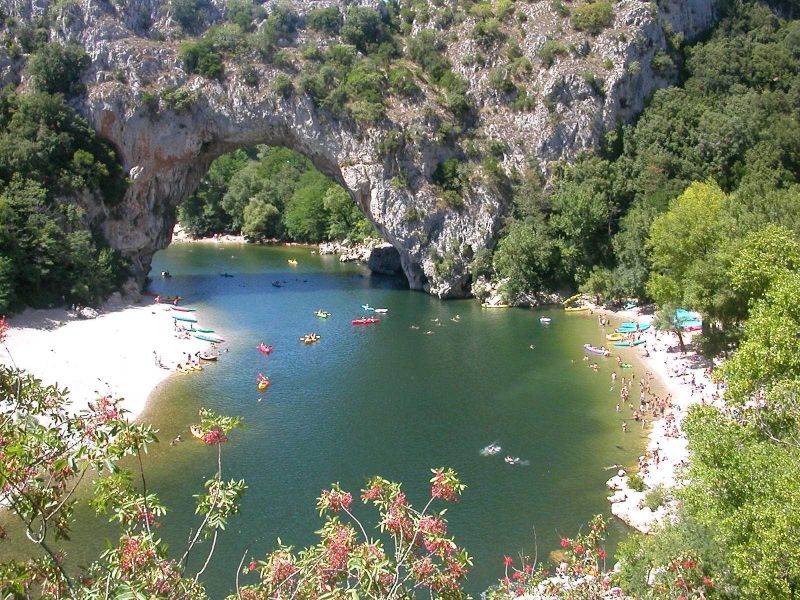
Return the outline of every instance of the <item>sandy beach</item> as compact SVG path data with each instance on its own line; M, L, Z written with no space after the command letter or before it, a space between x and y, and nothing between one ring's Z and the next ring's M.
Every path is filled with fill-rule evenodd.
M209 349L209 343L194 338L184 339L176 337L172 316L178 313L145 297L140 305L109 307L94 319L81 319L64 309L42 310L28 310L8 320L11 326L4 348L0 346L0 362L10 365L12 360L20 368L32 373L46 384L56 384L69 390L72 410L79 411L98 396L108 395L124 399L123 405L132 420L142 413L152 389L175 372L175 367L186 362L186 355ZM202 310L191 314L197 318L200 326L210 326L202 320ZM166 369L158 366L158 359Z
M623 469L608 481L608 487L614 493L609 497L613 514L635 529L647 533L669 516L672 506L669 501L654 511L643 504L649 492L661 486L669 497L669 490L679 484L680 472L688 463L688 443L680 425L692 405L701 404L722 405L723 388L710 380L711 362L698 355L692 344L693 332L685 332L683 336L686 352L681 354L677 334L670 332L658 331L652 327L640 335L647 343L632 349L623 350L617 353L624 359L634 363L636 378L631 386L631 402L638 406L640 390L638 383L648 373L652 376L653 390L648 399L660 398L667 405L663 415L655 419L649 418L650 413L646 411L650 425L647 451L639 460L638 474L644 482L646 488L641 492L631 489L627 473ZM594 314L643 323L653 323L653 316L641 314L636 310L616 312L595 307ZM623 407L622 418L629 418L629 412ZM606 331L614 331L610 324Z

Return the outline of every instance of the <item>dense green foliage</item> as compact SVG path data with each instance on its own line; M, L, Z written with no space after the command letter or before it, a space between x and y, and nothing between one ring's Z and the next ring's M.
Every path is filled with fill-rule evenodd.
M524 176L517 177L514 218L529 225L510 229L515 237L501 242L496 267L500 277L512 277L512 289L579 287L610 300L629 297L667 299L665 280L649 282L652 263L647 241L652 223L693 182L714 181L718 207L713 224L694 224L691 219L706 218L709 207L697 208L704 214L686 212L662 232L674 240L686 227L712 228L731 239L731 247L710 252L703 266L695 265L694 274L722 277L725 258L744 235L769 223L779 223L798 233L800 221L800 120L800 22L780 20L766 7L743 1L732 3L732 11L707 41L686 49L686 79L683 86L658 91L636 124L610 133L603 156L588 156L558 172L552 191L533 190ZM535 271L513 272L502 252L519 252L510 246L533 244L533 231L550 254ZM683 291L673 289L671 300L688 303L725 321L740 319L723 297L697 299L690 288L696 283L689 282ZM560 51L553 43L545 46L541 59L550 64ZM669 274L660 265L655 272L682 280L684 272Z
M285 239L309 242L315 242L326 239L362 239L372 232L371 227L347 192L313 167L309 160L297 153L287 149L261 146L249 152L238 150L214 161L197 191L181 203L178 214L179 221L191 235L202 236L223 232L241 233L254 240L269 239Z
M49 306L65 302L88 303L108 295L124 278L126 272L118 256L100 244L90 231L82 208L71 199L87 191L96 194L111 211L125 190L120 167L112 148L97 139L93 130L65 102L61 96L44 93L17 94L7 88L0 97L0 258L0 312L17 309L23 306Z

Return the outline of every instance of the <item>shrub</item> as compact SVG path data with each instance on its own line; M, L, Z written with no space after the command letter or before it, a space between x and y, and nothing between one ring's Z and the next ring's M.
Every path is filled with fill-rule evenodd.
M414 80L414 74L408 69L404 67L392 67L389 71L387 76L391 93L398 96L411 97L416 96L421 90Z
M661 506L664 504L666 493L666 491L663 485L659 485L647 493L643 501L643 505L654 512Z
M468 173L466 164L457 158L453 157L440 162L433 174L432 178L435 183L445 190L460 192L465 188L468 183Z
M330 7L315 9L310 11L307 17L307 26L314 30L331 36L338 35L341 29L343 20L341 12L337 6L328 6Z
M43 46L32 56L28 64L27 70L36 91L53 94L61 93L68 97L82 92L83 87L80 83L80 76L90 63L90 59L83 49L75 45L70 44L63 46L58 43L54 42Z
M613 24L614 18L614 8L610 2L603 0L599 0L594 2L583 4L575 8L571 18L572 26L579 31L586 31L593 35L597 35L605 29Z
M651 63L653 71L657 74L663 76L669 75L674 70L675 66L674 62L670 56L670 55L662 51L658 51L654 56Z
M257 70L253 66L247 65L241 68L241 73L242 77L246 85L253 87L257 86L259 82L259 75Z
M179 56L183 62L185 68L188 73L198 73L209 79L218 78L223 72L222 58L209 40L203 39L196 42L183 42L179 48Z
M628 486L633 490L639 492L643 492L645 489L645 484L641 476L637 473L633 473L628 476Z
M488 79L489 86L494 90L500 93L507 94L513 92L516 88L508 73L508 69L504 67L496 67L489 72Z
M490 18L478 22L473 28L471 35L474 40L484 47L489 47L501 41L505 36L502 31L500 22L495 18Z
M559 16L564 17L570 17L570 9L560 0L552 0L551 5L552 10Z
M524 112L533 110L536 105L536 100L534 96L529 95L527 91L523 88L518 88L517 98L512 102L511 106L512 110L519 112Z
M294 85L292 79L287 75L283 73L278 73L273 81L272 88L275 93L285 98L290 97L294 92Z
M421 220L423 216L421 212L414 206L408 206L405 210L403 216L403 222L408 223L415 222Z
M567 47L562 42L554 40L546 40L536 53L545 67L549 68L554 64L556 57L564 55L567 53Z
M264 18L266 12L264 8L250 0L228 0L227 9L227 17L230 22L239 26L242 32L251 31L254 27L254 21Z
M196 93L191 92L178 88L172 88L164 91L161 96L161 100L163 103L165 108L169 110L180 111L188 110L194 103L197 99Z

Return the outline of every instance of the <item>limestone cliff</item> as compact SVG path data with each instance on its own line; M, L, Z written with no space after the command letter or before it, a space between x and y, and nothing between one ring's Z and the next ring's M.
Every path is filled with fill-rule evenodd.
M130 258L139 281L147 275L153 253L169 244L177 202L193 191L214 158L233 149L254 144L283 145L305 154L321 170L346 188L383 237L399 251L402 268L411 286L446 298L469 293L469 264L478 251L493 244L507 208L507 192L483 169L480 157L489 147L500 148L500 163L505 174L534 165L547 175L552 162L574 160L580 153L598 147L605 133L636 115L653 90L674 80L677 69L658 61L676 34L691 38L714 23L714 0L621 0L614 5L613 23L595 37L575 30L559 10L560 2L518 0L500 21L503 41L488 47L470 35L478 18L467 11L454 19L437 21L436 15L457 2L431 1L427 24L417 17L408 35L426 27L440 30L453 70L465 77L475 111L456 137L441 133L445 116L436 87L419 74L420 95L412 99L390 98L385 118L368 126L355 120L334 118L304 94L279 95L272 84L279 72L296 73L302 61L300 46L326 43L300 27L296 38L286 45L288 62L277 68L252 54L225 61L223 77L211 80L187 72L178 56L179 32L167 0L0 0L3 11L26 23L47 13L51 38L82 45L93 61L83 77L87 92L73 103L95 128L116 146L131 183L123 203L113 208L85 199L90 218L112 245ZM442 161L453 156L475 163L460 207L443 203L431 176ZM491 79L507 64L512 40L523 83L532 101L522 110ZM26 82L19 62L0 50L0 74L4 82ZM204 5L202 29L225 19L225 3L213 0ZM330 4L330 0L289 3L301 18L311 9ZM560 49L551 62L541 59L543 46L556 40ZM377 0L374 7L385 11L385 5Z

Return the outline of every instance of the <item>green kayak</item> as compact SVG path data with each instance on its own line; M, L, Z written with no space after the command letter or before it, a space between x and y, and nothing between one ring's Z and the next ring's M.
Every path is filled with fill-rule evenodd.
M195 338L200 340L209 342L213 343L217 343L224 342L224 339L220 337L200 334L194 334Z
M197 322L197 319L193 317L187 316L171 315L174 320L195 323Z
M196 328L193 327L188 330L192 332L203 333L214 333L214 329L200 328Z
M646 343L646 340L640 340L642 339L633 341L628 340L619 342L616 342L612 345L617 346L626 347L635 346Z

